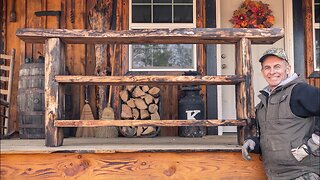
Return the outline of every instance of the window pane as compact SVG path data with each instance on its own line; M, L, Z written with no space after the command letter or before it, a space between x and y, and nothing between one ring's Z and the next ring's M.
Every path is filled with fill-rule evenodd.
M172 10L171 6L163 5L159 6L161 5L155 5L154 7L153 22L156 23L172 23Z
M192 57L192 44L157 44L155 45L132 45L133 49L133 61L132 68L139 69L147 69L151 68L156 69L164 68L168 69L173 68L185 69L189 69L193 68Z
M130 50L131 55L130 62L131 70L139 70L143 71L156 70L176 69L184 71L184 70L195 69L194 64L194 45L190 44L140 44L142 45L132 44ZM155 28L158 23L168 23L168 27L173 23L193 23L193 0L132 0L132 23L144 23L150 27L150 23L154 23ZM132 29L139 28L145 28L142 24L141 27L131 27Z
M135 23L150 23L151 21L151 6L143 5L138 5L140 6L134 5L132 7L132 22Z
M316 23L320 23L320 2L319 4L315 6L315 15L314 13L315 17L314 18Z
M171 3L173 1L171 0L153 0L154 3Z
M320 29L316 29L315 32L315 48L316 54L315 61L316 59L315 65L315 69L319 71L320 69Z
M151 3L151 0L132 0L132 3Z
M174 3L192 3L194 1L192 0L174 0Z
M184 5L180 6L180 5L178 6L174 6L174 22L177 23L192 23L193 21L193 7L191 6Z

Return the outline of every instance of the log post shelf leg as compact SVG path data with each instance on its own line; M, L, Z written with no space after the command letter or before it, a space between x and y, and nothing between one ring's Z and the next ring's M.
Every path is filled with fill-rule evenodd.
M255 116L254 107L254 93L252 80L253 80L252 56L251 51L251 41L246 38L242 38L236 45L236 74L245 76L245 81L240 83L236 85L236 113L237 119L248 120L248 121ZM246 127L242 126L238 126L238 143L243 145L243 142L246 137L248 132L245 132Z
M55 147L63 145L63 128L54 127L54 121L58 119L62 119L63 114L62 110L64 105L64 91L62 86L57 82L53 79L57 75L64 74L65 65L65 52L64 43L58 38L50 38L46 40L45 66L45 145L51 147Z

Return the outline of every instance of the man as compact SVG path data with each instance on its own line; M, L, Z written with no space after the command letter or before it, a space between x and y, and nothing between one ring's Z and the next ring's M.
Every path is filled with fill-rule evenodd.
M295 179L295 180L312 179L319 180L320 169L319 144L319 130L318 126L320 113L320 89L307 84L296 74L289 76L290 68L287 57L283 49L277 48L271 48L265 52L259 61L262 67L261 71L268 85L268 86L261 91L259 97L261 101L256 107L256 120L259 137L251 137L246 140L242 148L242 155L247 160L251 159L249 152L262 153L263 162L268 179L284 180Z

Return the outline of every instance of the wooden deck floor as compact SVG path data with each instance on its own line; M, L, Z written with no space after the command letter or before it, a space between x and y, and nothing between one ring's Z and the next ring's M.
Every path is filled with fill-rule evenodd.
M65 138L63 146L57 147L46 147L44 144L44 139L37 139L33 140L29 139L9 139L1 140L1 154L24 153L56 153L61 152L66 153L70 152L83 153L103 153L126 152L201 152L224 151L240 151L241 147L237 143L237 139L236 135L224 135L222 136L207 136L200 138L167 137L143 138L126 138L122 137L116 138Z

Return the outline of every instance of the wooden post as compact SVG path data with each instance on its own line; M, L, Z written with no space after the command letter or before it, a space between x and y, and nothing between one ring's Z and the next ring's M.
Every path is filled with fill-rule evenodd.
M236 85L236 111L237 119L243 119L250 120L250 119L255 117L254 106L254 94L252 78L253 74L252 62L251 47L251 42L249 39L245 38L241 38L239 42L236 45L236 74L238 75L242 75L245 77L245 81L240 83ZM243 144L244 138L246 137L246 133L244 130L245 128L240 126L239 128L238 126L238 142L239 144Z
M50 38L46 40L45 66L45 146L55 147L63 145L63 129L61 128L54 127L54 121L58 119L62 119L63 113L62 111L64 106L64 88L59 83L54 80L55 75L64 74L65 62L65 46L63 42L58 38Z
M96 0L95 4L91 10L90 9L88 17L89 21L90 29L102 31L111 30L112 13L113 1L109 0ZM95 44L95 56L96 60L95 71L95 75L100 76L105 76L107 73L107 62L108 52L110 56L111 47L107 45L109 44ZM98 86L98 92L96 92L98 96L97 103L98 116L101 120L103 108L106 106L106 89L105 85L101 86ZM109 67L111 67L110 63L109 62Z

